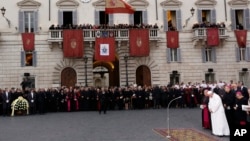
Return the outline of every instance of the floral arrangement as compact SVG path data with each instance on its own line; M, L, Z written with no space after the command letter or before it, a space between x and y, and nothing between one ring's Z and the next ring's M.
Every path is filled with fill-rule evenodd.
M12 102L11 107L12 111L11 116L14 116L14 112L17 111L21 111L26 110L28 115L29 111L28 113L29 109L29 105L28 101L21 96L20 96Z

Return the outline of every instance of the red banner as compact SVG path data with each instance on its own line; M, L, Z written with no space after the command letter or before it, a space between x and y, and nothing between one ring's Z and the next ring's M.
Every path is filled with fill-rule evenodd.
M219 33L218 28L207 28L207 46L218 46L219 44L219 40L220 42L219 37Z
M130 5L126 2L122 0L106 0L106 3L105 12L109 14L116 13L126 13L133 14L134 12L134 10L131 5Z
M219 33L219 29L217 28L207 28L207 46L218 46L220 43Z
M179 32L177 31L167 31L167 35L166 33L167 39L167 47L170 48L178 48L179 46Z
M64 57L69 58L82 58L83 56L83 31L81 30L77 30L73 29L75 30L63 30L63 49Z
M130 51L130 56L149 56L150 51L149 44L149 30L147 29L130 29L129 31L129 35Z
M35 46L34 43L35 37L34 33L22 33L22 35L23 47L24 51L33 51L35 47L33 46Z
M110 37L106 38L96 38L95 45L95 60L100 61L115 61L115 41L114 37Z
M235 30L234 33L235 31L236 40L237 38L238 47L242 47L242 48L246 47L247 37L247 30Z

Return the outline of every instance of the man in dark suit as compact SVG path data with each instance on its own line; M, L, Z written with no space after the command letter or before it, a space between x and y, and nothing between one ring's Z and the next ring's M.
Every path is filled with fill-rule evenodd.
M10 108L11 102L10 104L11 100L10 102L11 98L11 95L8 89L9 88L5 88L5 90L2 95L2 102L3 112L3 116L8 116L10 113Z
M239 81L238 84L237 91L240 91L244 97L244 98L249 99L249 96L247 87L245 87L243 82L241 81Z
M27 98L29 103L29 112L31 115L36 113L36 94L34 90L35 89L31 89L29 93L28 94Z

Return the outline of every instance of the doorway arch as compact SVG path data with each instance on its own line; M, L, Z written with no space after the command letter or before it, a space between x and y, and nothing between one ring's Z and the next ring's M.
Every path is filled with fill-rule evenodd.
M75 85L77 82L77 76L76 72L73 68L69 67L65 68L64 68L61 73L61 86L65 86L69 87L71 86L75 86Z
M142 65L138 67L136 71L136 84L142 86L146 85L147 86L151 86L151 73L150 69L146 66L144 65Z

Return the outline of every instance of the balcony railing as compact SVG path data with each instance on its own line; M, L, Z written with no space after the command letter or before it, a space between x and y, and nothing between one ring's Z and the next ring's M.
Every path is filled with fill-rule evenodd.
M198 28L194 29L194 36L192 37L201 39L207 37L207 30L206 29L208 28ZM225 38L229 36L226 34L226 29L224 28L218 28L219 32L219 38Z
M96 37L115 37L115 38L117 41L122 40L129 40L129 29L84 29L83 31L84 41L94 41ZM49 30L49 34L48 41L51 42L61 42L63 39L63 30ZM160 39L158 38L159 32L158 34L158 29L149 29L149 39L152 40L156 40Z

